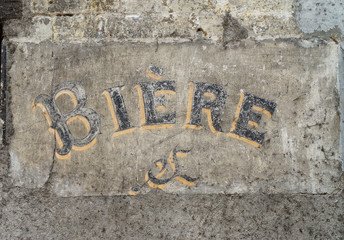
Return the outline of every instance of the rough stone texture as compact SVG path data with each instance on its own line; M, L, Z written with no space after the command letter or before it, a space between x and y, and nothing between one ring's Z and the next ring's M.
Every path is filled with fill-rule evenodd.
M230 13L236 24L246 29L248 37L255 39L300 37L293 15L293 2L289 0L283 0L277 1L273 0L265 1L250 0L240 1L201 1L197 0L189 1L149 1L145 2L139 1L102 1L98 0L86 1L68 1L32 0L24 2L27 21L13 20L7 25L5 30L8 36L19 37L18 41L41 41L49 39L55 41L106 41L111 40L120 41L124 39L128 41L154 42L158 41L191 41L195 39L204 39L221 45L225 41L223 32L226 16Z
M1 116L5 123L4 141L0 149L0 239L344 239L343 192L344 179L340 164L343 157L343 108L343 54L339 44L343 39L343 1L269 0L152 1L82 0L23 0L23 18L4 22L4 31L7 56L7 76L2 78L1 108L6 107ZM164 68L164 78L177 80L177 93L181 99L177 106L177 126L173 129L144 133L139 129L132 135L123 136L116 144L133 149L142 145L147 147L136 156L142 166L132 166L126 162L110 164L109 157L90 159L72 150L72 161L62 161L54 158L54 139L39 108L32 112L31 103L38 94L48 94L55 84L67 80L80 81L85 86L88 98L86 106L101 112L102 128L97 147L108 154L114 150L113 125L102 91L126 81L129 105L137 107L130 114L139 128L137 95L133 85L140 79L149 79L144 72L151 63ZM207 126L190 139L181 127L184 122L188 79L208 80L222 84L228 93L224 129L229 130L239 98L240 89L277 102L277 110L270 121L264 117L260 128L266 132L266 141L259 150L238 140L212 135ZM146 187L142 194L135 196L113 196L117 194L127 194L130 187L140 185L151 161L167 155L178 140L194 142L196 146L209 145L208 149L194 147L189 155L191 166L186 163L183 169L190 175L203 173L201 182L196 187L186 187L178 182L172 183L162 191ZM217 165L219 156L226 151L235 155L233 164ZM216 157L194 168L195 163L201 162L193 153L199 153L203 159L209 159L210 153ZM159 134L164 132L167 138L158 140ZM161 151L156 154L157 142L161 145ZM198 60L190 61L192 56L198 56ZM131 145L135 136L139 141ZM115 182L116 177L125 181ZM142 170L132 173L133 168ZM25 134L32 131L31 138ZM133 159L130 155L122 159Z
M157 190L146 195L131 197L48 198L36 193L36 196L22 196L8 201L2 212L2 220L1 229L2 239L90 239L338 239L342 239L344 233L343 214L344 201L341 196L310 195L182 195L184 196L163 194Z

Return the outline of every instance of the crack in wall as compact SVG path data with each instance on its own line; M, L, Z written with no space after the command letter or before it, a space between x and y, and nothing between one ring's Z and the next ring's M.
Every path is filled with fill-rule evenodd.
M340 148L342 164L342 170L344 173L344 42L343 42L339 44L338 52L339 50L338 57L338 84L340 99Z
M55 165L56 159L56 154L55 154L57 150L57 135L56 137L57 132L55 130L53 135L54 139L53 147L54 147L53 151L52 160L51 166L49 170L47 179L43 186L45 188L47 188L50 184L51 186L51 182L53 175L53 170ZM57 61L56 60L57 58L58 57L54 56L54 49L52 49L51 55L54 59L54 63L53 61L54 67L53 74L51 84L51 89L54 89L55 83L55 75L56 65Z

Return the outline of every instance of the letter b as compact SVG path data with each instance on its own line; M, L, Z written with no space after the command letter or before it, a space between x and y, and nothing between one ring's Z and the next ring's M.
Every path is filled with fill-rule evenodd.
M34 102L34 106L39 106L42 110L51 128L55 132L58 145L56 151L56 156L60 159L65 159L69 157L71 149L82 151L90 147L96 143L96 138L100 130L100 119L98 114L94 110L84 107L86 103L86 94L84 89L82 86L72 82L65 82L56 86L52 91L50 95L42 94L36 97ZM81 120L89 133L83 138L79 139L74 137L71 132L68 125L71 122L76 119ZM62 113L55 100L62 94L66 94L70 96L74 104L74 108L68 113Z

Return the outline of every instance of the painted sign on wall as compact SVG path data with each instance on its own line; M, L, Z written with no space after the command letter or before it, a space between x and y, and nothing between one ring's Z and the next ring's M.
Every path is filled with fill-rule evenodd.
M64 82L55 87L50 95L43 94L38 96L34 102L33 107L40 106L48 122L50 128L54 130L56 138L60 146L56 151L57 158L64 159L69 157L72 149L79 150L84 150L95 144L96 138L100 131L100 117L94 110L85 107L86 101L86 94L84 89L81 85L71 82ZM186 121L183 127L198 130L202 129L202 124L201 117L202 113L206 114L209 128L213 134L217 135L223 133L220 122L222 121L221 113L226 102L227 93L222 86L215 84L199 82L189 82L190 87L188 100ZM165 94L172 95L176 95L175 81L157 81L153 82L142 82L135 86L138 92L141 117L141 124L140 129L148 129L171 128L175 126L176 122L176 112L167 112L165 104ZM264 133L255 130L260 122L263 115L270 119L276 108L276 103L241 91L240 94L240 99L231 129L225 134L229 136L253 145L258 148L264 141ZM125 89L124 85L106 89L103 93L107 99L110 112L113 119L115 131L112 137L116 137L134 131L137 127L132 126L130 122L124 99L121 93L121 89ZM88 130L87 136L81 139L76 139L71 133L68 128L68 124L76 119L80 119ZM56 103L56 99L63 94L69 95L74 105L72 111L66 114L62 113ZM146 75L157 77L150 72Z
M340 163L339 152L335 147L339 138L335 127L339 120L335 110L336 102L330 99L332 89L327 86L331 81L336 82L335 69L313 69L312 66L320 66L326 57L308 53L306 49L291 45L284 49L276 43L267 43L259 48L248 40L246 48L224 49L200 43L194 44L160 45L158 51L151 45L109 44L86 47L75 44L66 49L50 43L26 46L18 45L15 58L24 60L13 63L8 73L12 80L25 77L20 84L11 84L14 134L10 141L11 175L16 186L41 187L47 183L58 196L115 195L144 194L156 188L167 192L189 194L199 193L294 192L327 192L334 184L336 170L327 175L321 175L321 167L325 162L332 161L333 170ZM307 75L299 75L305 68L312 68ZM35 57L43 58L42 62L29 61ZM325 123L315 131L320 118ZM322 102L329 102L326 108L321 107ZM322 161L325 153L327 161Z
M248 143L256 147L260 147L264 140L264 133L255 130L260 122L263 115L270 119L275 110L276 103L241 91L236 113L230 131L224 133L221 124L222 119L221 113L226 102L227 93L221 85L201 82L190 82L186 119L183 128L198 130L202 129L202 114L206 115L209 128L213 134L218 135L223 133L228 136ZM83 151L96 144L97 136L100 132L101 125L100 116L92 109L85 107L87 98L84 88L77 83L69 82L63 82L54 88L50 95L42 94L36 97L33 104L33 110L37 105L41 108L49 125L49 129L54 135L58 144L55 155L59 159L70 159L72 149L78 151ZM161 81L162 69L151 65L145 73L157 81L139 82L135 87L138 91L141 122L140 130L150 130L176 127L176 112L169 112L166 108L165 95L176 95L176 81ZM138 128L130 123L125 101L121 92L126 86L117 86L105 90L104 92L113 121L115 130L112 136L116 137L133 132ZM197 179L178 174L179 167L175 156L184 154L189 151L175 149L170 153L169 161L173 174L169 179L159 179L166 172L166 160L157 160L152 163L161 169L157 176L153 176L152 169L148 171L145 177L146 182L152 187L163 189L171 179L177 179L189 186L195 185ZM87 130L87 135L82 138L76 138L69 129L69 124L78 118ZM64 113L60 110L56 101L63 94L67 95L73 104L70 112ZM130 194L135 196L143 186L131 189Z

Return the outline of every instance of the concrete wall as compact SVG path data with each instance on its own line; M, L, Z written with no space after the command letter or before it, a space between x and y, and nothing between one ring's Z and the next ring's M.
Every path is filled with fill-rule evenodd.
M248 0L218 1L201 1L31 0L22 2L22 18L5 21L3 25L1 91L2 135L0 175L0 234L2 239L338 239L344 238L343 193L343 102L344 70L343 57L344 1L293 1L289 0L269 1Z

